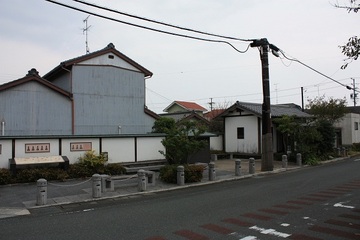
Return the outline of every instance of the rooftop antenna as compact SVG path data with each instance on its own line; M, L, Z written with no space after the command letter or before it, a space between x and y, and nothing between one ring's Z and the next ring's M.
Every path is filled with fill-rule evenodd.
M86 38L85 42L86 46L86 54L88 54L90 52L88 44L88 33L89 29L91 26L92 25L88 26L88 18L91 16L89 15L88 17L83 20L83 21L85 24L85 28L83 28L83 34L85 34Z

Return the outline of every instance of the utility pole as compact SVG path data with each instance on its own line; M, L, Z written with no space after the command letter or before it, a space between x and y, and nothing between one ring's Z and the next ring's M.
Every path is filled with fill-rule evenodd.
M355 79L353 78L352 77L353 83L352 82L353 88L353 94L349 95L351 96L352 99L353 97L354 108L356 106L356 102L357 96L356 90Z
M91 26L92 25L88 26L88 19L90 16L90 15L85 19L83 21L85 24L85 28L83 28L83 34L85 34L86 38L85 42L86 46L86 53L87 55L90 51L88 45L88 33L89 29Z
M210 111L214 110L213 109L213 105L216 103L214 101L213 103L213 98L210 98L210 102L208 103L210 106Z
M262 116L262 152L261 171L273 171L273 144L271 124L271 110L270 99L269 70L268 53L270 48L275 56L278 56L279 49L275 46L269 43L266 38L262 38L264 39L255 40L251 43L250 47L258 47L260 51L260 56L262 67L262 79L263 93Z
M303 113L304 111L304 92L303 94L304 91L302 86L301 89L301 94L302 108Z

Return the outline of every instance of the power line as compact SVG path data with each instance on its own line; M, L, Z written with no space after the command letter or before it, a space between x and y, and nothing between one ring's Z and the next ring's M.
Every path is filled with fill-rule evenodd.
M221 40L218 40L203 38L176 33L162 30L144 26L124 21L99 14L85 10L65 4L52 0L45 0L45 1L65 7L71 9L88 14L101 18L128 25L135 27L144 29L156 32L170 35L180 37L187 38L195 40L210 42L218 43L222 43L226 44L230 46L235 50L240 53L244 53L248 51L250 44L247 47L244 51L242 51L238 49L233 45L229 42Z
M332 81L337 83L342 86L347 88L349 90L354 90L349 86L344 84L328 76L313 68L297 59L287 57L284 52L283 50L279 50L285 58L291 61L297 62L302 65L319 74L331 80Z
M73 0L73 1L90 6L96 8L108 11L122 15L138 19L145 21L162 25L182 30L211 36L233 40L241 41L250 42L254 41L254 39L245 39L228 36L221 35L210 33L205 32L198 30L188 28L174 25L172 24L166 23L151 19L146 18L123 12L105 7L94 4L79 0Z

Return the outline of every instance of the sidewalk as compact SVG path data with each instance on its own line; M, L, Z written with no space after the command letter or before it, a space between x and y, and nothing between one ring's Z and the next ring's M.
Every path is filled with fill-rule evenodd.
M287 169L282 168L282 161L274 161L274 170L270 172L261 172L261 160L255 160L255 174L249 174L249 160L245 159L241 161L241 176L235 176L235 159L219 160L215 161L215 181L209 181L208 170L204 171L203 181L196 183L186 184L182 187L175 184L169 184L161 182L157 177L155 187L148 184L145 192L138 192L138 185L137 175L125 175L120 179L114 181L114 191L102 193L101 198L92 198L92 183L91 179L77 180L71 180L64 182L49 181L47 187L47 204L43 206L36 206L37 188L36 183L23 184L19 184L0 186L0 219L10 217L30 214L29 209L46 207L72 203L76 203L94 201L110 198L130 197L131 196L172 190L202 185L211 184L224 181L234 180L251 177L257 175L276 173L288 170L299 168L295 163L288 163Z

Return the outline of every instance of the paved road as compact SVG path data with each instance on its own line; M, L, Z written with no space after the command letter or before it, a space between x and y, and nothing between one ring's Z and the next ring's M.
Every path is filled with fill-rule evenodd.
M245 240L264 239L360 239L360 161L356 159L349 159L317 167L306 168L295 171L281 173L276 175L268 175L235 181L154 194L143 195L130 198L118 198L101 201L57 206L46 208L33 209L31 215L0 220L0 231L2 239L147 239L155 240L175 239L194 239L198 240L217 239L241 239Z

